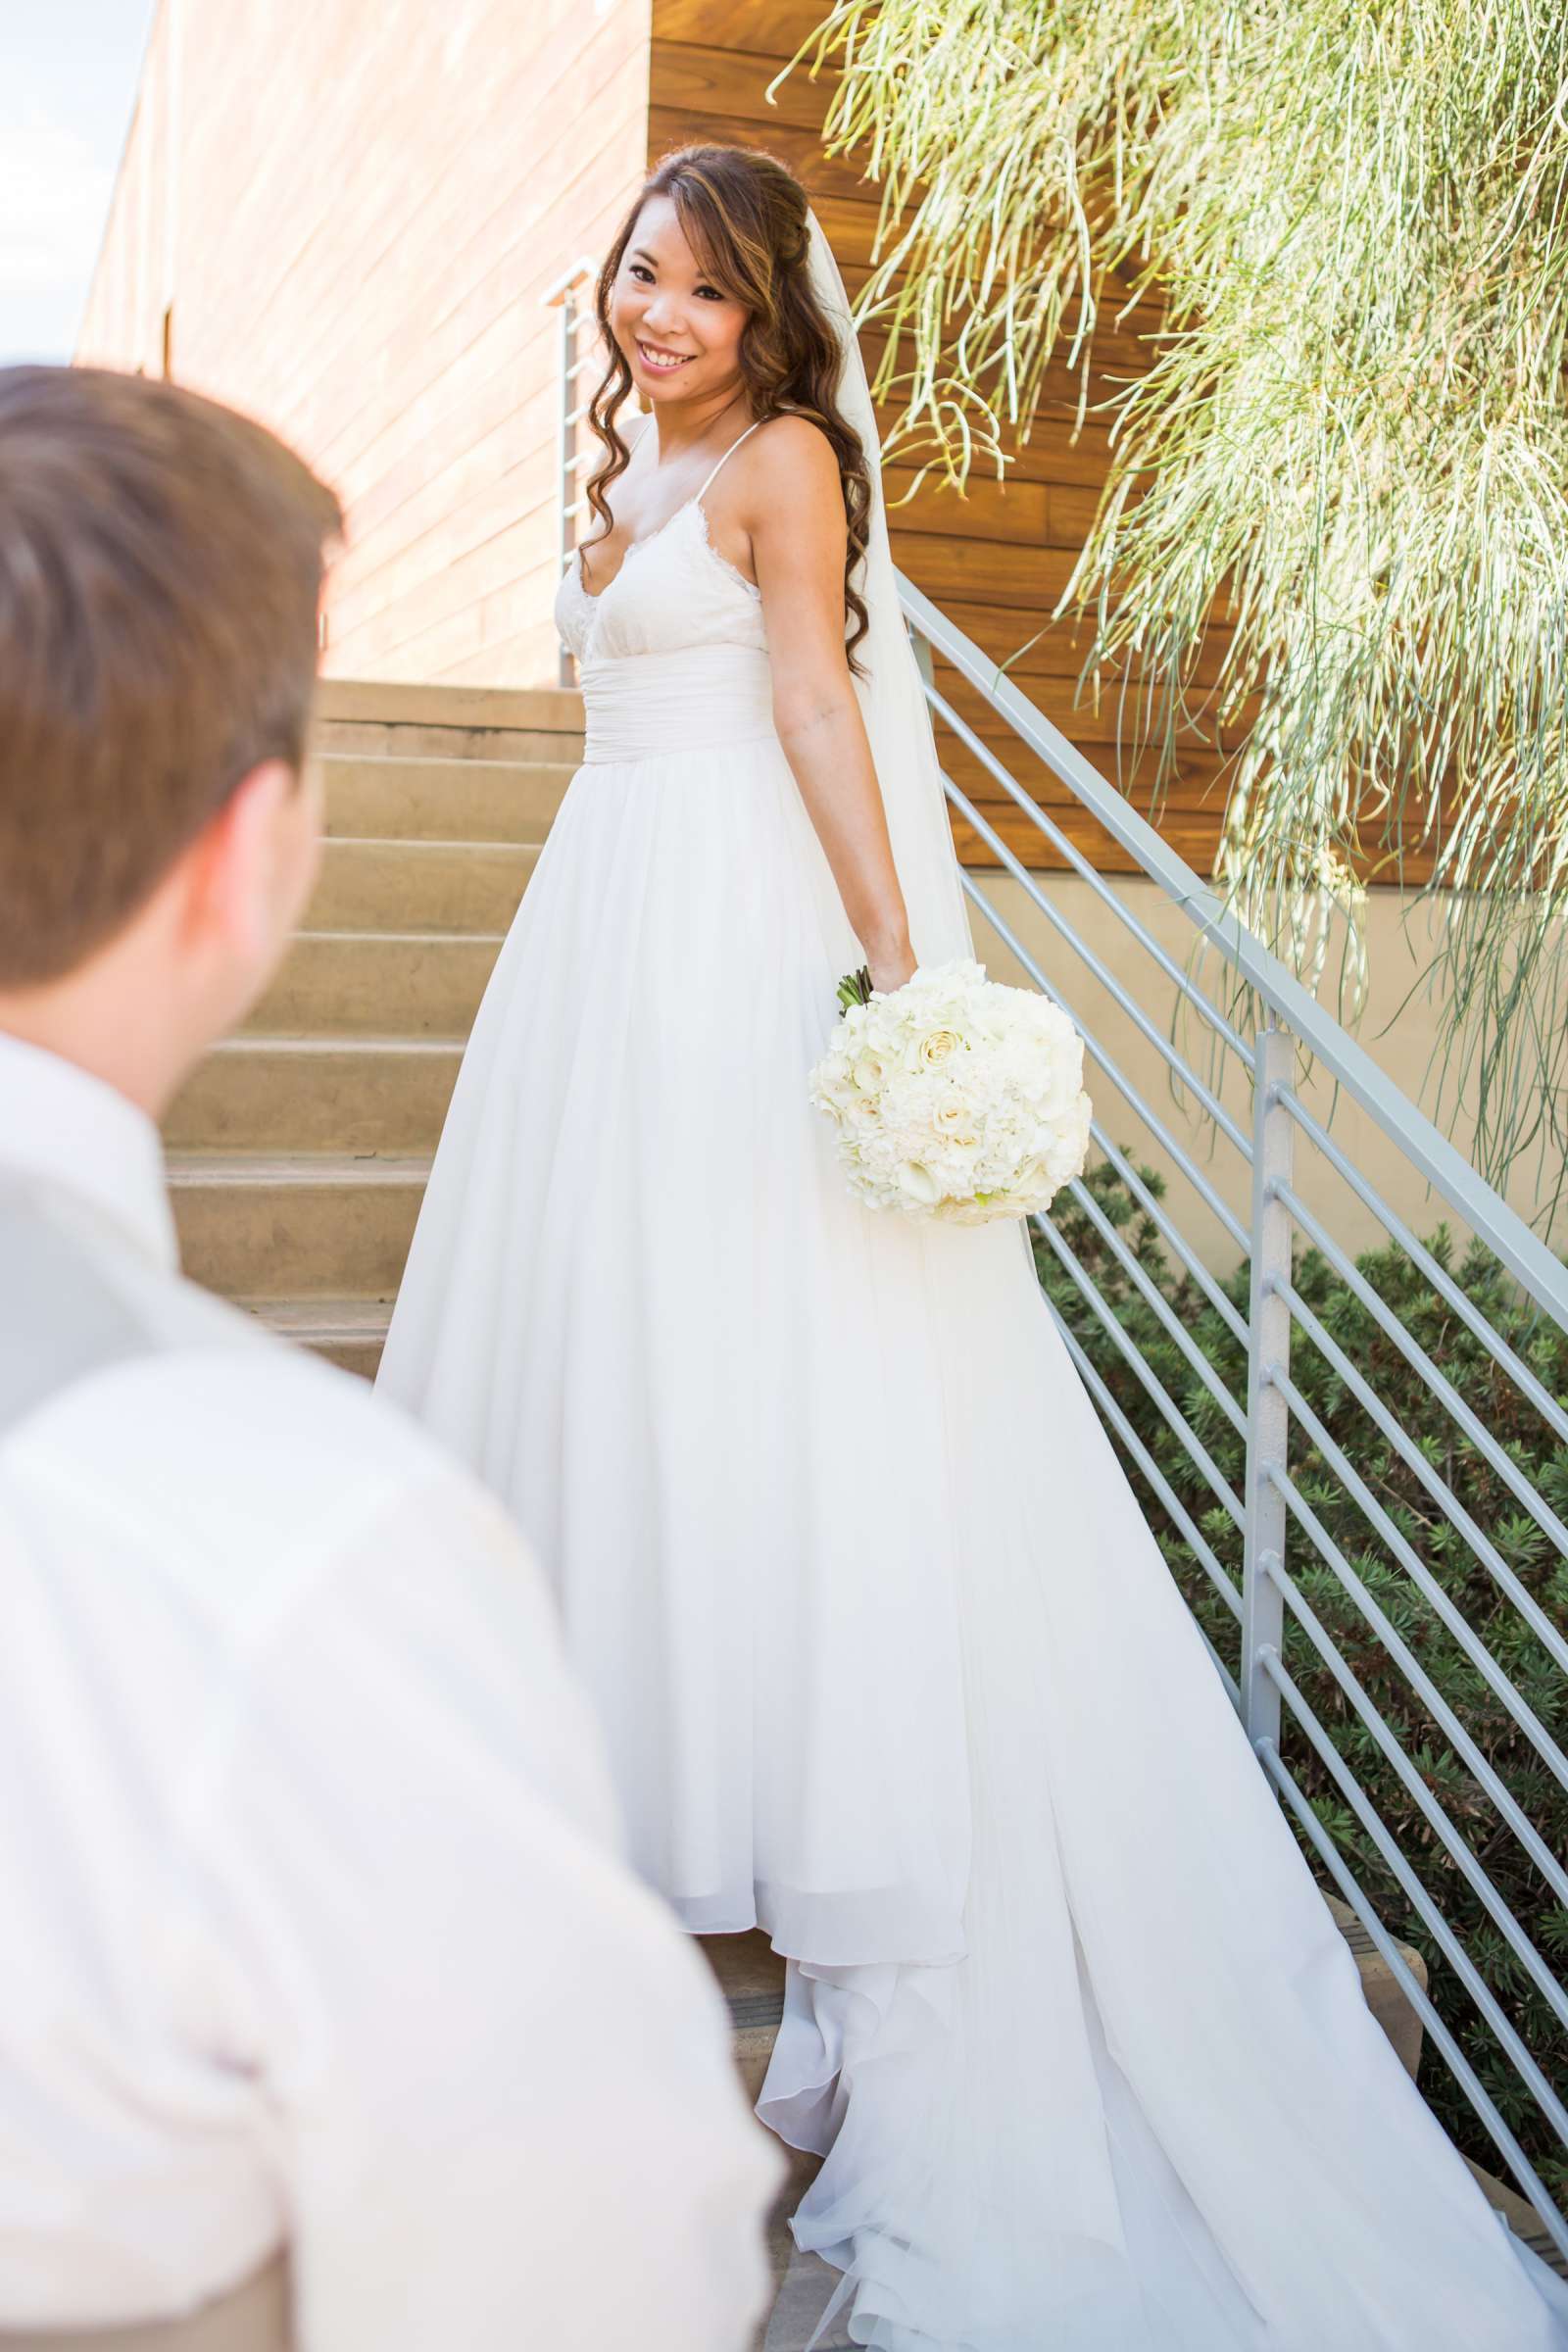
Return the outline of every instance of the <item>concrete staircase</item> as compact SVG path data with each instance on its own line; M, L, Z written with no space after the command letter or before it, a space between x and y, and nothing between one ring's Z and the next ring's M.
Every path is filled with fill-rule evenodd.
M352 1371L373 1375L463 1046L496 956L582 748L581 697L566 691L511 692L325 682L319 694L315 753L324 772L327 835L319 883L286 962L240 1036L219 1048L190 1079L165 1124L183 1262L188 1274Z

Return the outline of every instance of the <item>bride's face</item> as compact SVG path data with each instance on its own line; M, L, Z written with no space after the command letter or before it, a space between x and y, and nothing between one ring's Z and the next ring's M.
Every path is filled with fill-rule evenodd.
M651 403L710 397L731 390L740 376L739 346L749 314L744 304L725 294L705 276L680 227L672 200L660 195L645 202L626 246L612 292L610 308L612 329L639 392Z

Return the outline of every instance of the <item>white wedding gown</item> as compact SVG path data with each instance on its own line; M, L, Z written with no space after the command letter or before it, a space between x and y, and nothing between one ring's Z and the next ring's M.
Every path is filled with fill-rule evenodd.
M865 1211L849 1196L805 1081L836 1018L836 981L861 959L773 725L760 596L711 549L699 492L591 599L574 566L557 600L560 631L581 659L588 745L484 997L459 1081L388 1340L380 1386L460 1451L514 1509L554 1580L573 1654L606 1724L637 1866L699 1934L764 1928L789 1962L785 2018L759 2110L786 2138L828 2151L795 2232L849 2276L854 2339L899 2352L1533 2352L1568 2345L1568 2294L1495 2219L1395 2058L1040 1297L1020 1227L950 1230Z

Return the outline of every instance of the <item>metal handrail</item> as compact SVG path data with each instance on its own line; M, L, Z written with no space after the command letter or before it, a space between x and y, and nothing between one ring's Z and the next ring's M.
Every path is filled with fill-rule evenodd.
M1386 1614L1323 1526L1316 1512L1283 1469L1271 1462L1265 1472L1294 1521L1301 1528L1314 1551L1330 1570L1440 1728L1560 1902L1568 1904L1568 1876L1518 1803L1509 1792ZM1285 1573L1277 1554L1264 1572L1280 1587Z
M1441 1806L1431 1794L1398 1741L1395 1739L1297 1585L1276 1569L1292 1610L1350 1704L1441 1843L1475 1892L1560 2022L1568 2024L1568 1990L1551 1974ZM1308 1730L1309 1706L1277 1659L1266 1667ZM1353 1788L1375 1816L1375 1811L1339 1751L1330 1767L1344 1794ZM1312 1740L1320 1754L1324 1752L1318 1739ZM1387 1835L1386 1827L1377 1816L1381 1833Z
M577 304L577 291L585 279L597 280L600 264L583 255L559 273L540 298L542 307L559 309L561 316L559 355L560 399L557 429L557 471L561 488L559 504L559 558L563 572L571 560L575 549L575 520L586 501L574 496L575 480L583 462L576 449L577 427L588 412L588 403L573 405L573 385L589 361L576 347L583 322L594 315ZM566 688L574 683L571 655L563 644L558 659L558 683Z
M1568 1444L1568 1414L1476 1310L1460 1290L1337 1145L1289 1089L1281 1097L1284 1109L1311 1139L1326 1160L1336 1169L1451 1308L1469 1327L1559 1438ZM1544 1288L1539 1289L1521 1272L1518 1277L1560 1325L1565 1319L1561 1304ZM1556 1260L1548 1257L1547 1263L1561 1273ZM1509 1262L1500 1250L1494 1251L1505 1264Z
M1557 2209L1514 2134L1381 1921L1376 1910L1314 1813L1272 1740L1258 1741L1259 1758L1345 1898L1350 1904L1429 2037L1437 2047L1541 2220L1545 2233L1560 2253L1567 2253ZM1284 1673L1275 1652L1265 1662L1277 1673Z
M1501 1262L1559 1323L1568 1326L1568 1271L1423 1114L1394 1088L1386 1075L1273 955L1258 941L1078 750L917 587L900 574L900 601L914 631L975 687L1146 874L1154 879L1258 998L1350 1095Z
M1508 1965L1561 2026L1568 2025L1568 1993L1376 1703L1286 1563L1292 1544L1301 1544L1433 1723L1542 1884L1568 1903L1568 1872L1290 1473L1291 1439L1297 1431L1453 1650L1557 1785L1568 1788L1568 1762L1541 1716L1329 1430L1291 1370L1293 1337L1313 1349L1555 1668L1568 1670L1568 1644L1486 1530L1303 1298L1292 1263L1298 1234L1319 1250L1450 1423L1565 1560L1564 1521L1306 1203L1294 1160L1309 1153L1340 1178L1551 1434L1568 1442L1568 1411L1415 1235L1296 1091L1301 1053L1368 1114L1415 1179L1436 1191L1541 1312L1568 1331L1568 1269L1080 752L918 588L901 575L900 592L933 717L1124 931L1249 1075L1253 1100L1250 1136L1119 977L966 791L944 774L950 808L1157 1057L1211 1136L1225 1135L1245 1171L1250 1209L1244 1223L968 866L964 894L1030 980L1070 1014L1091 1057L1250 1268L1246 1316L1096 1116L1092 1139L1247 1358L1246 1414L1083 1182L1066 1193L1160 1337L1174 1346L1230 1431L1245 1436L1246 1476L1241 1496L1051 1215L1032 1220L1114 1367L1125 1367L1191 1467L1166 1473L1054 1298L1052 1315L1100 1411L1240 1632L1238 1675L1203 1637L1261 1764L1328 1874L1355 1910L1552 2243L1568 2259L1568 2225L1464 2049L1419 1983L1280 1751L1285 1716L1336 1787L1551 2134L1568 2146L1568 2107L1285 1664L1287 1624L1312 1655L1509 1956ZM1192 925L1255 1019L1251 1045L1108 884L936 683L936 661L946 662ZM1194 1478L1243 1533L1240 1588L1171 1481Z
M1040 1228L1067 1273L1134 1373L1221 1505L1239 1528L1246 1521L1243 1506L1204 1447L1103 1301L1075 1254L1048 1220L1043 1220Z
M1304 1203L1284 1184L1277 1193L1294 1219L1425 1382L1470 1442L1558 1549L1568 1554L1568 1528L1524 1477L1455 1391ZM1510 1364L1515 1361L1510 1350L1504 1350Z
M1077 1336L1049 1302L1054 1321L1087 1387L1205 1569L1225 1606L1240 1620L1242 1604L1233 1583L1155 1464L1086 1353ZM1205 1642L1237 1705L1240 1697L1237 1682L1204 1636Z
M1091 890L1109 907L1178 988L1184 984L1185 974L1147 929L1119 903L1097 870L1050 816L1017 782L962 717L936 689L933 677L927 668L927 699L934 712L941 717ZM1252 1052L1239 1033L1206 1000L1198 1000L1196 1008L1250 1071L1253 1065Z
M1293 1286L1282 1279L1275 1284L1296 1318L1408 1468L1501 1589L1562 1671L1568 1674L1568 1642L1549 1621L1474 1518L1425 1457Z
M1232 1395L1167 1302L1155 1282L1147 1274L1082 1182L1074 1179L1067 1188L1071 1197L1184 1356L1200 1383L1204 1386L1237 1435L1246 1439L1247 1427L1245 1415Z
M1149 1128L1209 1210L1241 1248L1247 1248L1247 1231L1164 1124L1081 1018L1073 1016L1086 1049L1121 1095ZM1005 924L967 874L963 884L1040 990L1058 1004L1061 999L1033 956ZM947 793L963 813L971 806L950 781ZM1011 855L1003 848L1003 854L1010 860Z
M1191 1070L1175 1047L1170 1044L1089 946L1081 940L973 803L951 780L947 785L949 799L1057 933L1073 946L1081 960L1153 1049L1193 1091L1218 1131L1226 1136L1244 1159L1251 1158L1250 1143L1212 1092Z

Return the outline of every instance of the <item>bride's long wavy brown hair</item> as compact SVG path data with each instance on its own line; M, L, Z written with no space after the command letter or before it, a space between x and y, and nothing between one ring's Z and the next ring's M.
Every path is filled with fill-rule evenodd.
M614 421L634 383L610 326L610 298L642 206L653 196L669 196L686 239L710 281L751 313L739 344L740 365L757 421L787 412L808 416L829 437L839 465L848 527L844 600L854 624L845 641L852 670L864 674L853 652L868 630L867 611L852 580L867 542L871 496L868 466L859 439L834 406L839 361L838 340L809 284L808 198L789 168L760 149L703 143L672 151L659 161L633 203L604 263L595 290L596 315L610 362L588 405L589 421L609 452L586 485L587 503L607 532L612 522L604 494L625 469L631 457Z

